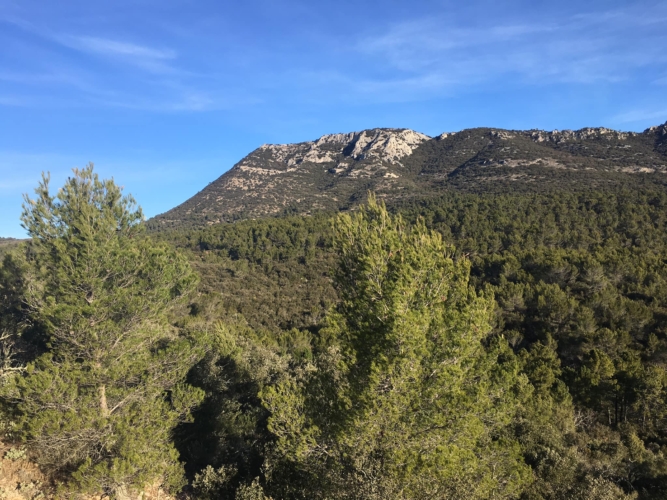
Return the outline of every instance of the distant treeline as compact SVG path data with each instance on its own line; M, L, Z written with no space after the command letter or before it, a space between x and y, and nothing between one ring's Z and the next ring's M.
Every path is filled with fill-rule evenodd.
M0 237L0 258L5 254L11 250L22 241L17 239L12 238L8 238Z

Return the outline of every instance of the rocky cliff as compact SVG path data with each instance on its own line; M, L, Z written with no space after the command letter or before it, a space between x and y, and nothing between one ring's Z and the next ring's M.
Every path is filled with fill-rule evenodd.
M667 123L639 133L617 131L605 128L589 128L548 132L540 130L521 131L483 128L444 133L434 138L412 130L379 128L357 132L325 135L316 140L294 144L262 145L189 200L150 221L149 226L153 228L207 224L295 212L307 214L317 210L347 209L362 200L369 189L388 200L436 195L448 189L466 189L478 191L505 191L515 189L567 189L588 186L636 182L638 174L653 176L648 181L664 183L667 178Z

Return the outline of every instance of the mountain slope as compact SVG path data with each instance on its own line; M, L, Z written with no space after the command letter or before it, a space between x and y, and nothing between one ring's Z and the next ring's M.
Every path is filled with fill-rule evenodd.
M177 207L151 220L149 224L153 229L187 225L193 226L294 212L307 214L319 210L344 209L356 205L370 189L389 201L435 195L446 189L459 189L477 191L538 190L554 188L576 188L646 181L664 183L667 178L667 123L640 133L622 132L601 128L547 132L539 130L517 131L487 128L469 129L454 133L445 133L433 138L408 129L374 129L344 134L325 135L314 141L283 145L263 145L244 158L231 169L196 195Z

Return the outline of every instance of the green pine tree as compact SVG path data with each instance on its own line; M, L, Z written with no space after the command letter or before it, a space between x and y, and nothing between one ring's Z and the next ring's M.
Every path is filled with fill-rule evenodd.
M3 399L9 402L22 435L34 451L41 465L69 477L69 487L85 491L104 491L119 495L125 491L159 481L172 488L182 485L183 475L177 452L171 443L172 430L202 398L202 391L184 384L185 373L201 356L198 339L181 334L168 323L168 313L198 282L186 259L163 243L156 243L143 234L142 213L131 197L122 195L121 189L111 180L100 180L91 165L74 173L54 197L49 193L49 176L43 176L34 200L27 197L22 216L23 225L32 239L26 247L22 293L27 323L33 331L33 342L42 352L3 388Z
M511 498L531 477L507 428L527 387L527 379L521 373L518 361L503 339L489 340L494 303L492 297L476 293L468 283L470 267L468 260L452 258L455 250L420 222L410 227L372 198L357 216L341 215L335 223L335 241L341 258L337 275L342 301L339 310L329 315L321 340L327 343L310 370L262 391L262 398L271 415L268 426L276 438L275 459L267 468L274 483L287 478L279 489L282 495L301 498L400 499L427 498ZM298 477L308 478L300 493L294 484Z

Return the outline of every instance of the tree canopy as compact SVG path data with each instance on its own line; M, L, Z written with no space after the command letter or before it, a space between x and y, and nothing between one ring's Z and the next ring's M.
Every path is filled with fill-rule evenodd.
M198 282L186 259L163 243L156 243L143 233L142 213L130 196L124 196L113 180L100 180L91 165L74 173L56 195L51 195L47 175L36 190L36 199L26 198L21 219L31 239L21 256L15 256L21 286L22 318L16 323L29 330L34 357L3 389L2 397L9 402L20 433L29 442L43 468L59 470L80 490L119 492L157 480L176 488L184 479L170 435L174 427L202 397L202 392L184 383L185 374L201 355L195 335L185 335L169 324L168 314Z
M667 261L667 193L655 187L483 195L454 193L385 207L373 199L358 212L264 219L146 235L138 208L113 184L83 169L52 197L45 178L23 215L32 239L13 246L0 267L0 340L3 428L26 442L44 469L67 481L70 492L105 490L118 496L151 481L181 486L195 498L513 498L519 500L655 500L667 492Z
M289 378L263 392L263 401L271 413L269 428L276 436L278 453L318 486L309 494L317 498L455 498L507 498L513 496L530 475L522 461L518 446L505 431L528 384L505 341L498 338L484 344L491 331L493 296L476 292L468 283L470 266L465 259L453 259L453 248L443 242L441 235L427 230L422 222L407 226L401 217L391 217L384 206L371 199L358 215L341 215L334 226L335 244L341 255L337 277L342 301L339 309L328 316L322 334L330 343L315 361L312 371L302 380Z

